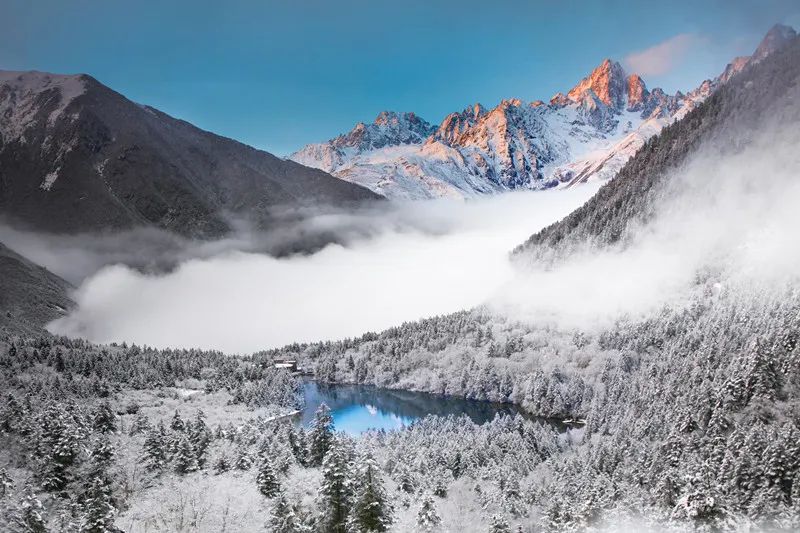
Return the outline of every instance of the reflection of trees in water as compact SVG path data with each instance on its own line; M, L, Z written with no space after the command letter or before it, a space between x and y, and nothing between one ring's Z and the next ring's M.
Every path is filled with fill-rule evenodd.
M306 408L301 419L304 425L313 418L314 412L323 401L334 411L354 405L364 406L369 405L384 413L393 414L406 419L422 418L430 414L441 416L465 414L479 424L493 419L497 413L511 415L520 414L528 418L535 418L514 405L485 402L403 390L387 389L364 385L327 384L308 381L303 385L306 399Z

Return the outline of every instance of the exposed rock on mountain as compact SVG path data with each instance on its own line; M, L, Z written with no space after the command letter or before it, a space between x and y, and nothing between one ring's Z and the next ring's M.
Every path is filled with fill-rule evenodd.
M797 32L791 27L780 24L775 24L768 32L751 57L751 62L757 62L762 60L774 52L784 47L797 37Z
M672 124L646 143L621 170L616 178L605 185L583 206L564 219L534 235L514 252L519 259L533 261L556 259L588 246L602 246L623 241L629 236L631 228L646 222L652 211L650 207L672 171L684 162L702 146L724 154L753 142L750 136L764 129L764 121L776 122L795 128L800 122L800 108L796 103L800 96L800 39L795 37L770 53L770 61L746 62L750 68L739 67L741 73L723 86L718 79L714 82L719 88L704 103L679 122ZM736 69L730 65L726 73Z
M607 59L565 94L557 93L546 104L539 100L529 103L516 99L503 100L497 107L488 110L479 104L449 115L426 139L427 127L410 128L409 116L426 127L427 123L412 114L382 113L372 125L359 124L350 133L324 143L308 145L289 157L295 161L325 170L344 180L357 183L390 198L468 197L519 189L535 189L572 185L594 179L606 179L615 175L629 158L653 135L669 124L680 119L750 63L781 47L794 34L791 28L776 25L767 35L751 59L737 57L719 77L705 81L689 93L666 94L661 88L649 89L638 74L627 74L619 63ZM398 124L393 129L386 126L388 116Z
M36 72L0 72L0 215L29 228L54 232L118 229L140 225L151 225L189 235L216 236L228 230L225 213L260 216L273 206L360 201L377 197L367 190L306 167L197 128L150 107L135 104L87 75L59 75Z

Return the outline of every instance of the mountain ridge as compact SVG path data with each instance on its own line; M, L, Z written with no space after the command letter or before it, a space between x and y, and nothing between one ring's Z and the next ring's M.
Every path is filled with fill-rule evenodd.
M41 266L37 265L10 249L0 242L0 331L14 334L37 335L42 334L47 323L64 315L74 304L68 294L74 288L67 282Z
M650 214L650 205L666 182L670 170L676 168L700 147L702 140L708 148L725 151L749 143L748 134L770 116L787 123L800 123L797 107L790 105L798 96L796 88L800 73L795 65L800 53L800 40L795 33L791 39L784 41L769 53L775 60L768 64L762 60L747 60L740 69L738 76L715 91L702 105L687 115L684 120L671 124L649 140L641 151L629 160L616 177L604 185L588 202L565 218L541 230L515 249L512 255L519 261L548 264L583 247L605 246L625 241L631 229L646 221ZM759 79L771 79L770 87L759 86ZM738 101L747 103L734 108L728 101ZM775 66L782 63L794 68L781 69ZM723 127L735 123L736 127ZM780 102L790 102L782 107Z
M547 103L537 100L527 103L519 99L505 99L492 109L476 104L446 116L432 134L419 144L384 139L380 147L352 147L344 150L336 141L351 134L345 134L326 142L307 145L288 157L293 160L323 169L344 180L360 184L388 198L409 199L444 197L464 198L518 189L538 189L573 185L593 179L611 178L648 138L675 120L679 120L717 89L753 61L750 57L766 54L780 46L794 30L777 24L766 35L752 56L732 60L718 77L706 80L693 90L671 95L659 88L649 89L639 74L628 74L619 63L607 58L568 91L556 93Z
M229 215L263 217L271 208L319 203L345 203L378 199L372 192L337 179L317 169L312 169L203 130L149 106L137 104L88 75L61 75L39 72L0 71L0 212L10 221L29 229L60 233L113 230L149 225L191 236L210 237L222 235L230 230Z

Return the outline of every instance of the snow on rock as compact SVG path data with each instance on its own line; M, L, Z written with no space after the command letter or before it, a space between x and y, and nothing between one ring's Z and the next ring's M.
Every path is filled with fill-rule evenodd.
M506 99L492 109L476 104L447 116L437 128L412 113L381 112L372 124L359 123L349 132L327 142L308 145L289 157L296 162L325 170L340 178L366 187L377 193L393 199L419 199L445 197L460 199L518 189L540 189L612 178L642 145L665 126L683 117L749 64L780 48L796 35L792 28L778 25L770 30L752 57L735 58L717 78L707 80L688 93L667 94L660 88L649 89L638 74L628 74L618 62L607 59L566 93L558 93L545 104L541 99L528 103L518 99Z
M57 179L60 168L57 168L46 175L40 185L40 189L47 191L51 191L50 190Z
M0 71L0 137L4 143L18 139L25 143L25 131L43 121L46 126L52 126L74 99L86 91L85 78L80 75L57 75L33 71L28 72Z
M372 124L360 123L350 132L324 143L310 144L289 157L296 162L321 169L392 199L420 199L445 197L461 199L519 189L540 189L585 182L591 177L610 178L644 142L680 113L708 95L668 95L658 88L650 92L639 75L628 75L617 62L605 60L566 94L559 93L547 104L540 100L528 103L518 99L505 99L492 109L476 104L449 115L435 128L412 113L382 112Z

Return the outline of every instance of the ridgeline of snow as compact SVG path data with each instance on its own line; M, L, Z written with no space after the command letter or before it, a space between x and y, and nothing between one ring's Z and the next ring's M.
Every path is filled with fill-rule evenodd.
M288 157L299 163L324 170L344 180L364 186L391 199L466 198L518 189L543 189L612 178L641 145L665 126L683 117L738 72L782 46L795 35L794 29L778 25L771 29L752 56L735 58L717 78L705 81L691 92L669 95L659 88L649 90L640 76L626 73L618 62L607 59L565 94L557 93L549 102L508 99L489 111L479 103L447 116L436 129L413 113L381 112L372 124L359 123L352 131L326 142L308 145Z

